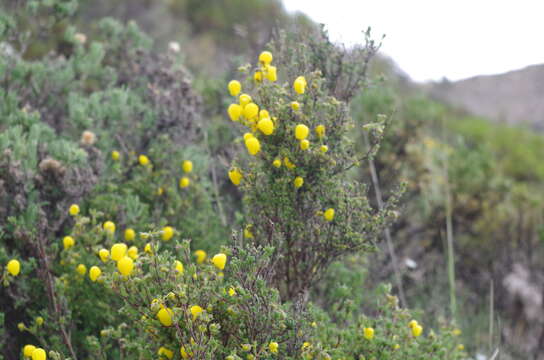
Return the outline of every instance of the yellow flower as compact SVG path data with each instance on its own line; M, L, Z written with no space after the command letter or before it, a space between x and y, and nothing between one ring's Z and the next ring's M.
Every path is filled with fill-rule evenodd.
M278 352L278 346L279 346L277 342L270 342L268 346L269 349L271 353L275 353L274 354Z
M296 165L291 162L288 157L284 157L284 163L285 165L288 169L292 169L296 167Z
M250 137L252 138L248 138L245 142L246 147L248 151L251 155L256 155L260 150L260 143L258 139L254 137Z
M23 331L27 328L26 327L24 323L20 322L17 326L19 330L20 331L22 332Z
M311 347L311 343L309 342L304 342L302 346L302 350L303 350L307 349Z
M132 228L127 228L124 233L124 239L127 241L133 241L135 238L136 233L135 232Z
M244 237L249 239L254 238L254 236L251 230L253 225L249 224L244 228Z
M69 209L69 213L71 216L75 216L79 214L80 210L79 206L76 204L72 204Z
M239 102L243 109L243 107L244 107L251 102L252 99L250 95L246 94L241 94L239 98Z
M176 260L175 263L175 269L179 274L183 274L184 272L184 267L182 263L180 261Z
M110 251L111 253L111 259L115 261L118 261L125 256L127 249L127 245L123 243L117 243L112 246Z
M256 71L254 74L254 81L257 82L262 82L262 80L263 76L261 71Z
M417 324L412 327L412 334L414 337L418 337L422 334L423 328L423 327L418 324Z
M203 309L198 305L194 305L190 307L190 311L193 317L193 321L194 320L203 312Z
M395 349L393 350L397 350L400 349L400 345L399 344L395 344L393 348Z
M180 350L180 354L183 359L189 359L192 354L193 353L189 353L186 351L184 346L181 346Z
M244 141L248 140L250 138L254 137L254 135L252 133L248 132L246 132L243 136Z
M32 359L33 360L46 360L47 358L47 356L45 350L41 348L38 348L34 349L31 355Z
M307 126L303 124L298 124L295 128L295 135L296 139L301 140L305 140L309 133L309 130Z
M463 344L459 344L457 347L457 350L462 351L466 348L464 346Z
M259 120L257 124L257 128L264 134L266 135L270 135L273 133L274 129L274 125L271 119L269 118L264 118L260 120Z
M110 254L108 250L106 249L101 249L98 254L102 262L106 262L108 259Z
M181 177L179 181L179 187L182 188L187 188L190 184L190 179L187 177Z
M89 277L92 282L95 282L100 276L101 275L101 271L99 267L97 266L92 266L89 271Z
M32 352L37 348L33 345L28 344L23 347L23 355L26 357L30 357L32 356Z
M265 65L267 65L271 63L273 59L273 56L271 52L267 51L263 51L259 56L259 62L260 62Z
M232 287L230 287L228 291L229 296L231 296L231 297L236 295L236 292L234 288Z
M268 111L264 109L263 109L259 111L259 119L270 118L270 115Z
M115 223L114 223L111 221L106 221L103 225L103 229L111 235L115 232L116 228Z
M307 150L309 148L310 144L310 142L306 139L300 141L300 148L303 150Z
M130 258L134 260L136 260L138 257L138 248L136 246L132 246L128 249L127 253Z
M152 255L153 253L152 247L151 243L147 243L144 248L144 251L149 254Z
M277 168L280 168L282 163L280 159L275 159L273 162L273 166Z
M118 151L114 150L111 154L112 160L117 161L120 157L120 153Z
M172 318L174 315L173 311L169 308L163 307L158 312L156 316L162 325L167 327L172 326L173 322Z
M138 160L140 165L145 166L149 164L149 158L145 155L139 155Z
M371 327L365 327L363 331L364 333L364 337L368 340L372 340L374 336L374 329Z
M293 183L294 183L295 188L301 188L299 187L303 186L304 181L302 177L301 178L300 176L295 178Z
M172 301L174 301L176 299L176 295L172 292L170 292L167 294L167 298Z
M268 66L266 73L267 79L272 82L273 82L277 81L277 70L275 66Z
M127 256L122 257L117 263L117 267L119 272L123 275L127 276L131 274L134 268L134 264L133 260L129 257Z
M172 238L174 234L174 230L172 227L168 226L167 226L162 229L162 233L161 237L163 241L167 241L171 239Z
M70 236L65 236L63 239L63 246L66 251L75 245L75 240Z
M235 96L239 94L241 90L242 87L240 82L236 80L231 80L228 84L228 89L231 96Z
M252 346L249 344L242 344L241 346L242 350L246 352L250 351Z
M296 78L293 84L293 87L296 93L297 92L299 94L304 94L305 90L307 84L305 78L302 76L300 76Z
M214 266L220 270L223 270L227 261L227 257L225 254L221 253L214 255L212 259L212 264L213 262Z
M164 356L169 359L172 359L174 355L173 351L170 350L166 348L161 346L158 351L157 354L160 356Z
M290 102L292 103L290 104L293 111L298 111L300 109L300 105L299 102L296 101L292 101L294 102Z
M160 300L156 298L153 298L151 302L150 307L153 312L157 312L162 306L162 304L160 304Z
M258 115L259 111L259 106L254 103L250 103L246 105L245 105L243 109L243 114L246 119L252 119Z
M324 213L323 215L325 219L325 220L329 221L329 222L333 220L335 215L335 210L332 208L328 208Z
M196 260L198 264L202 264L206 259L207 255L205 251L203 250L198 250L193 254L195 255L197 259Z
M408 327L411 328L412 328L416 325L418 325L418 322L417 321L413 319L414 320L412 320L408 323Z
M85 275L87 271L87 269L85 265L84 264L80 264L76 267L76 271L81 275Z
M232 121L238 121L238 120L242 113L243 107L237 104L230 104L227 110L229 116Z
M328 150L328 146L326 145L321 145L320 150L322 153L326 153Z
M324 125L318 125L315 129L315 131L318 137L321 138L325 135L326 130Z
M242 173L236 168L232 169L228 172L228 174L229 178L234 185L238 186L240 183L243 177Z
M462 331L460 329L456 328L452 331L452 333L454 336L458 336L462 334Z
M44 322L44 321L43 317L39 316L37 317L36 317L35 321L37 325L38 326L42 326Z
M192 161L188 160L184 160L182 164L182 168L185 173L189 173L192 172L193 168L193 164Z

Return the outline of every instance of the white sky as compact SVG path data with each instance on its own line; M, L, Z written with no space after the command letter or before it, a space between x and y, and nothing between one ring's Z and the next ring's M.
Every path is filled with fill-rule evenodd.
M348 44L362 41L361 31L371 26L375 39L385 33L382 51L393 58L396 63L416 81L439 80L444 76L451 80L456 80L477 75L500 73L534 64L544 63L544 0L379 0L283 0L287 10L292 11L300 10L308 15L315 21L326 24L332 39Z

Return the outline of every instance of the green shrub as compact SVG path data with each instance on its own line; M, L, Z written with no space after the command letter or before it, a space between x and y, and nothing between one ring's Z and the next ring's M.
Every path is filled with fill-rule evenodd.
M441 334L424 331L407 310L398 309L396 298L384 290L363 315L359 302L349 305L349 291L326 296L340 298L347 306L313 303L310 295L333 261L345 261L345 255L369 253L383 227L397 217L394 206L401 191L395 191L382 211L371 207L364 185L351 180L348 172L361 161L374 156L383 135L383 123L352 122L347 103L365 82L365 63L356 67L359 57L369 58L377 50L372 42L359 52L327 54L336 48L325 38L291 47L287 38L278 38L276 56L285 67L273 68L265 52L258 67L241 67L245 88L250 89L254 103L230 107L245 114L237 120L250 129L243 140L252 157L240 153L228 176L242 190L244 209L226 208L243 214L243 230L236 227L239 215L226 216L218 182L209 163L211 146L202 139L200 100L176 58L155 54L150 41L133 23L123 26L111 19L101 20L98 32L89 40L69 25L76 2L58 1L9 3L1 24L5 56L0 57L0 130L0 196L1 202L0 263L5 264L1 287L4 356L10 360L22 356L43 360L42 352L53 359L138 359L155 357L173 359L295 359L432 358L459 359L463 354L445 326ZM62 54L55 46L31 58L20 57L23 29L30 29L30 38L38 31L23 21L28 13L43 21L40 31L62 30ZM364 125L372 141L368 153L357 151L349 132ZM235 223L233 232L228 234L229 220ZM256 111L256 104L269 113Z

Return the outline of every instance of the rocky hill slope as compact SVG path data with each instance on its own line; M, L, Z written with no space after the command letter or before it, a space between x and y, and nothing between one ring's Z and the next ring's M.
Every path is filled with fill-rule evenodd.
M432 97L438 100L466 110L471 113L509 124L522 124L538 130L544 130L544 64L531 66L502 74L486 76L478 76L454 82L445 81L429 85L427 89Z

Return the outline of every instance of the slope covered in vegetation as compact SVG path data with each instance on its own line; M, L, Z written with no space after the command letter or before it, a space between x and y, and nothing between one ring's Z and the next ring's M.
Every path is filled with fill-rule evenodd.
M288 15L276 1L168 1L43 1L7 1L1 9L0 105L0 264L4 265L0 303L4 326L0 337L5 359L19 358L26 344L45 349L51 358L177 358L434 359L455 359L479 352L490 354L499 346L503 354L542 353L542 328L532 315L543 312L520 288L538 290L544 284L535 274L541 271L542 151L541 136L522 129L493 124L430 100L375 53L379 47L367 31L359 48L347 50L330 42L317 26L302 15ZM383 230L389 229L396 262L392 260ZM402 307L383 283L391 283Z

